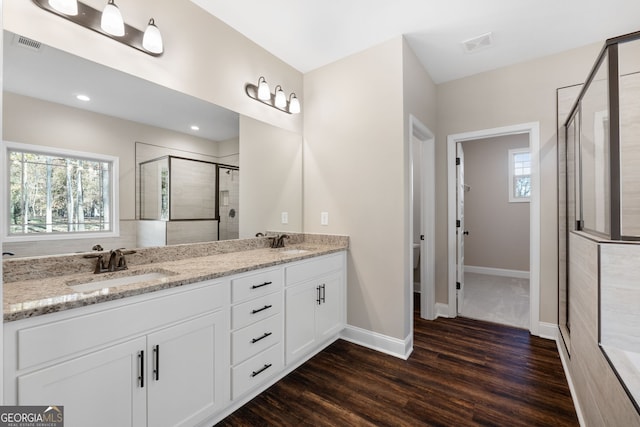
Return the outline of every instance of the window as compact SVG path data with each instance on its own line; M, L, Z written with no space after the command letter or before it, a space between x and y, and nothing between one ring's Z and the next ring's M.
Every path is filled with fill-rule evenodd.
M531 193L531 156L528 148L521 149L513 149L509 150L509 202L529 202Z
M46 147L14 143L5 143L4 155L7 175L4 201L5 233L5 240L32 240L104 236L116 236L118 232L116 175L118 168L117 158L96 154L76 152Z

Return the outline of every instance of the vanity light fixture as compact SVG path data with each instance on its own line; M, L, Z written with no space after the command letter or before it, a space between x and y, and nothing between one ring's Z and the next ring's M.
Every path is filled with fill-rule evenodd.
M101 17L101 28L106 32L114 36L120 37L125 34L124 21L120 12L119 8L115 4L114 0L109 0L103 11Z
M59 12L67 15L74 16L78 14L78 7L77 0L49 0L48 2L50 6Z
M245 93L251 98L284 112L290 114L298 114L301 110L299 101L295 93L291 93L288 100L281 85L277 85L275 89L275 93L271 93L267 82L264 77L261 76L258 81L257 86L248 82L245 86Z
M125 23L119 9L113 0L108 0L103 12L76 0L32 0L36 5L54 14L129 46L153 56L160 56L163 52L163 42L161 34L152 17L144 32Z

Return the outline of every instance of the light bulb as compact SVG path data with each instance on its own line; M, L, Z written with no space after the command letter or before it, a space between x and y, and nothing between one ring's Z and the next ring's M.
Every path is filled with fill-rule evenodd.
M301 109L300 104L298 98L297 98L295 93L290 94L289 107L289 112L293 114L299 114Z
M151 18L146 29L144 33L142 45L143 45L143 48L152 53L159 54L163 52L163 43L161 34L157 26L156 26L153 18Z
M286 96L281 86L279 85L278 85L275 90L275 106L282 109L286 107L287 102L286 101Z
M271 97L270 90L268 84L264 78L265 77L260 77L258 83L258 93L257 95L259 100L269 100Z
M70 16L74 16L78 14L78 9L77 0L49 0L49 5L54 9L59 12Z
M115 5L114 0L108 0L108 2L104 9L102 13L101 24L101 28L106 32L114 36L123 36L125 33L124 26L124 22L121 14L117 6Z

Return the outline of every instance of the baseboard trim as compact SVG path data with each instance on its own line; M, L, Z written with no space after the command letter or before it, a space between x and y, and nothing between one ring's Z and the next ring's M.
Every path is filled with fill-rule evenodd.
M396 357L406 360L408 359L413 349L413 337L410 335L403 340L391 337L371 331L348 325L342 330L340 338L353 343Z
M496 268L485 267L475 266L469 266L465 265L464 268L465 273L472 273L490 275L508 277L512 277L526 279L530 279L530 272L528 271L513 270Z
M449 306L448 304L441 303L437 303L435 304L436 318L441 317L448 318L450 317L450 313Z
M564 349L564 345L561 341L561 337L557 333L556 343L561 361L562 366L565 374L576 413L580 426L582 427L586 426L585 420L577 395L570 371L568 366Z
M538 333L539 337L552 340L557 341L558 335L558 325L556 324L544 322L539 322Z

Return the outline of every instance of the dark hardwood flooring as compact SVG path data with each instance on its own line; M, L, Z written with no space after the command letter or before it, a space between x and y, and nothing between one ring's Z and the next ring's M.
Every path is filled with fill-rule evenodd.
M543 426L578 426L578 422L555 342L531 336L528 331L465 318L422 320L416 314L413 353L406 361L339 340L218 424L218 426Z

